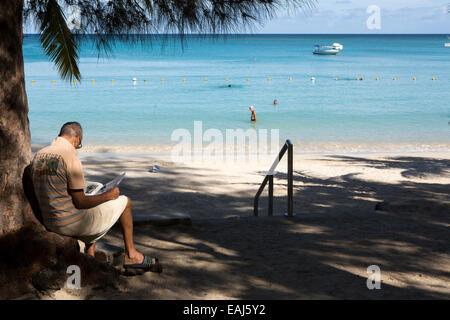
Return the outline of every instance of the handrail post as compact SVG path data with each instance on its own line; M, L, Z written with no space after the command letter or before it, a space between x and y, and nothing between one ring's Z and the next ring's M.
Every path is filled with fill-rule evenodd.
M254 199L254 216L258 216L258 205L259 197L264 189L264 188L267 183L269 179L269 176L266 176L263 181Z
M288 215L289 217L293 217L293 145L288 139Z
M273 175L271 175L269 176L269 180L268 197L269 197L268 202L268 214L269 216L273 216Z
M283 157L287 150L288 152L288 212L284 214L289 217L294 217L293 210L293 146L292 142L288 139L283 146L268 173L265 177L259 189L254 198L254 216L258 216L258 206L259 198L267 183L269 183L268 194L268 212L269 216L273 216L273 205L274 171L279 162Z

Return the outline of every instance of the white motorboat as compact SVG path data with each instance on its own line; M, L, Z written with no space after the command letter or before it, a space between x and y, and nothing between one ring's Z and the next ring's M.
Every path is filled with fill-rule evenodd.
M313 53L313 54L324 55L335 55L339 54L342 49L343 51L343 45L342 45L338 43L334 43L330 46L316 45L314 50Z
M444 46L446 47L450 47L450 42L449 43L445 43ZM446 37L450 40L450 37L448 36ZM449 4L449 6L450 6L450 5Z

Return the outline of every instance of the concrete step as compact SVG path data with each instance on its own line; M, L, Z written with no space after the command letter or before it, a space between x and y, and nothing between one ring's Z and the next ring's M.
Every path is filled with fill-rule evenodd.
M183 213L166 213L162 214L140 215L133 216L133 222L134 226L147 225L161 226L176 225L191 225L192 223L190 215Z

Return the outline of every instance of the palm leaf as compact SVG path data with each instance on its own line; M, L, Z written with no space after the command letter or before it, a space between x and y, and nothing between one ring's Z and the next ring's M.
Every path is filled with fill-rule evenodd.
M151 43L153 36L161 36L165 37L172 34L178 35L174 39L181 39L183 44L185 34L203 34L224 35L238 31L251 31L255 25L263 25L264 21L276 17L279 10L284 9L294 12L298 9L312 9L318 0L25 0L24 18L34 18L41 27L41 42L45 52L55 63L62 77L68 80L81 78L78 68L78 51L77 42L84 40L92 40L100 56L101 52L110 53L116 41ZM62 8L73 5L77 6L81 13L81 27L75 30L68 30Z
M81 75L78 66L78 46L73 36L66 23L64 14L56 0L48 0L43 16L41 24L41 30L40 41L45 53L56 66L61 77L64 79L71 81L74 79L81 80Z

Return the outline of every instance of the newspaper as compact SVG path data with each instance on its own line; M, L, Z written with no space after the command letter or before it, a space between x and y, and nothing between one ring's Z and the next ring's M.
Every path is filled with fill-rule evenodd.
M120 184L124 177L126 173L125 171L118 176L104 185L98 182L96 182L86 181L86 187L84 190L85 194L89 196L102 194L116 187Z

